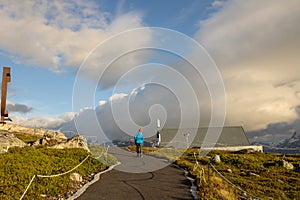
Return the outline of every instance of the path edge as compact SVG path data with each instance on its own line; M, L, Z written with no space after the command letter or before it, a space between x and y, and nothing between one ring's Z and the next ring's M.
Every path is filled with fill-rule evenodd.
M89 186L93 184L100 179L100 175L112 170L115 167L121 164L121 162L119 162L116 164L111 166L107 169L98 173L95 175L93 180L87 183L82 187L74 194L70 197L66 199L68 200L74 200L82 195L86 190Z

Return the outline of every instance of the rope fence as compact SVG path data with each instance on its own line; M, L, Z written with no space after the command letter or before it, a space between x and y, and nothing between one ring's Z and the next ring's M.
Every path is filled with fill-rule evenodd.
M63 173L52 175L36 175L37 177L44 178L49 178L61 176L65 175L73 171L84 163L90 156L89 154L83 161L73 168Z
M107 154L109 147L110 146L104 147L105 150L103 151L102 152L98 157L93 157L90 155L86 156L80 163L71 169L65 172L59 174L51 175L41 175L35 174L30 181L25 190L20 198L20 200L22 200L26 194L31 185L34 180L34 179L39 178L50 178L62 176L67 174L73 171L79 167L86 162L86 160L90 157L95 158L93 159L98 159L104 155L105 155L107 159Z
M98 158L102 157L103 153L105 156L107 160L107 154L110 146L108 145L106 148L104 145L104 148L105 150L101 152L101 153L99 156L95 157L92 158L96 159L100 159Z
M200 166L200 164L198 162L197 157L195 151L194 154L193 153L195 159L195 163L193 169L194 172L198 167L201 171L200 172L200 185L202 183L202 179L206 184L205 175L204 176L205 173L204 168Z
M260 198L253 195L244 190L238 186L237 186L233 183L230 181L219 172L215 167L215 166L210 163L209 164L211 168L212 166L212 168L220 177L234 188L238 189L240 191L244 194L246 194L255 199L255 200L259 200Z
M34 175L31 180L30 182L26 188L26 189L22 195L20 199L21 200L22 200L25 195L27 192L30 186L36 177L36 175Z
M246 194L251 197L255 200L259 200L260 198L253 195L244 190L230 181L221 173L217 170L213 164L209 163L208 166L208 181L209 183L210 176L209 167L210 167L226 182L232 187L240 191L244 194ZM196 152L193 152L194 160L195 158L195 163L193 169L194 172L198 167L200 170L200 185L203 179L204 183L206 183L206 182L204 174L205 171L203 167L202 168L198 161ZM200 148L199 150L199 156L200 154Z

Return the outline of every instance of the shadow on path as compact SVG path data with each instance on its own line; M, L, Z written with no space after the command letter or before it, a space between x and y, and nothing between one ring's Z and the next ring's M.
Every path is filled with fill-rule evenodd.
M137 158L135 153L126 151L116 148L111 148L110 153L117 157L121 164L114 169L102 175L99 180L93 184L77 199L80 200L113 199L150 199L183 199L193 199L190 190L191 184L184 175L184 171L173 166L160 159L149 156L145 156L142 158Z

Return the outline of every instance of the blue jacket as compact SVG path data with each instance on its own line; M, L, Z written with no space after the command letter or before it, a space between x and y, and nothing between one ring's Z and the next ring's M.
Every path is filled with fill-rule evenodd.
M134 137L135 143L138 143L139 144L144 142L144 140L142 132L138 132Z

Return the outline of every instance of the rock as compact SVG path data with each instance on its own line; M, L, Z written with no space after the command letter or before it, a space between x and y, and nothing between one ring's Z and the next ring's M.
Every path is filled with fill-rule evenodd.
M279 166L283 166L285 168L289 170L293 170L294 168L293 164L292 164L287 161L283 160L279 160L278 162Z
M213 163L218 164L221 162L220 156L218 155L216 155L212 157L211 160Z
M4 131L0 131L0 154L3 153L7 152L9 148L14 147L23 147L27 145L22 141L23 140L18 139L15 135Z
M2 129L2 131L14 134L15 135L33 136L42 138L46 137L57 141L66 141L67 139L67 138L63 133L51 131L43 129L37 128L29 128L14 124L8 123L4 124L0 124L0 132Z
M283 183L285 182L283 181L279 179L278 178L278 182Z
M71 187L75 188L79 186L82 180L82 176L78 173L72 173L70 176L70 183Z
M240 174L242 176L247 176L247 173L242 171Z
M38 146L42 145L47 146L51 146L62 143L67 141L68 140L62 137L56 137L56 132L55 132L52 134L46 133L43 137L34 142L31 146Z
M86 139L86 138L80 135L77 135L70 139L65 142L62 142L62 143L51 146L51 148L61 149L70 148L82 148L88 151L89 152L90 152Z
M259 177L261 176L257 174L252 172L249 172L249 176L254 176Z

